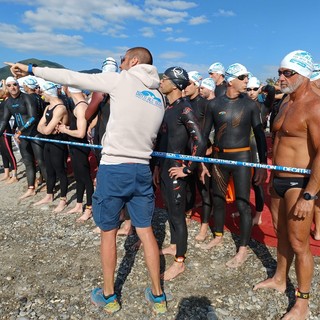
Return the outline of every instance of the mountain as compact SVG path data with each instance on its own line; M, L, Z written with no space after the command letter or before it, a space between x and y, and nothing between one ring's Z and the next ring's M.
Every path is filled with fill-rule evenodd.
M65 67L57 63L51 61L45 60L41 60L33 58L32 58L20 61L17 61L24 64L35 64L40 67L44 67L61 68L65 68ZM6 79L7 77L12 75L10 71L10 70L9 66L4 66L6 67L0 68L0 80L2 79ZM88 73L101 73L101 70L99 69L93 69L89 70L85 70L79 72Z

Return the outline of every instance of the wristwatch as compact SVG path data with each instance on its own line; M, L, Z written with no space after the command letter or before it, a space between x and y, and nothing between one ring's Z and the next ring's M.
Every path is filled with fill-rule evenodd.
M189 167L183 167L183 173L187 175L188 175L192 172L187 168Z
M306 192L303 194L303 198L306 200L314 200L318 199L318 196L316 195L312 196L310 193Z

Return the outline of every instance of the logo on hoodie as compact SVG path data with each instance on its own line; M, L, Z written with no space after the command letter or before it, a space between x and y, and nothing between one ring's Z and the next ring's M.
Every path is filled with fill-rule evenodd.
M150 91L145 90L143 91L137 91L136 93L136 97L145 101L146 102L158 107L162 107L163 106L162 99L156 97L154 93Z

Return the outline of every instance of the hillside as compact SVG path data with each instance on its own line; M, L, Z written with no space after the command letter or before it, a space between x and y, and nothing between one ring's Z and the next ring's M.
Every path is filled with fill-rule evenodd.
M65 67L57 63L51 61L45 60L40 60L33 58L32 58L24 60L18 62L20 62L25 64L29 64L30 63L38 65L40 67L44 67L61 68L65 68ZM11 74L9 66L4 66L6 67L0 68L0 81L1 79L5 79L9 76L11 76ZM90 73L99 73L102 71L99 69L94 69L90 70L85 70L79 72Z

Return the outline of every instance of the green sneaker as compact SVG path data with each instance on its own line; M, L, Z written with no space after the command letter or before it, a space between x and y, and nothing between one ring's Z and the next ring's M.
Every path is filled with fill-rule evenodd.
M152 304L153 309L154 313L159 314L163 314L167 312L167 307L166 296L164 292L163 292L161 296L157 297L155 297L152 293L152 292L151 288L146 288L145 293L145 297L148 302Z
M121 309L121 307L118 301L116 293L110 296L106 299L103 295L103 289L101 288L96 288L92 290L91 295L91 300L94 305L101 307L103 307L104 311L109 314L113 314Z

